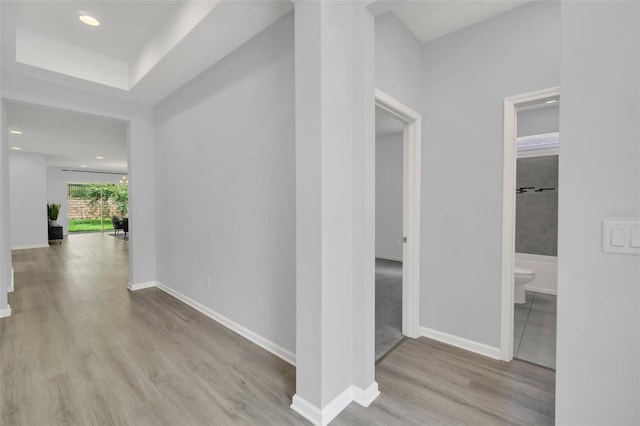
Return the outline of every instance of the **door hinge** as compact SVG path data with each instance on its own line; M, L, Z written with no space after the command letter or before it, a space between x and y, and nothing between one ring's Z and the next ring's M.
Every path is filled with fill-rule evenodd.
M407 238L405 235L403 238L403 243L406 243L407 242Z

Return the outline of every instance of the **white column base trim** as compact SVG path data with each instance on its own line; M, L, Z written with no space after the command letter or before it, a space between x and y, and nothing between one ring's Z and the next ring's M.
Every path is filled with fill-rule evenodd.
M254 332L207 307L179 292L159 282L155 282L156 287L179 300L189 306L221 324L250 341L295 367L295 354Z
M292 398L292 403L289 407L309 421L314 425L325 425L329 422L323 423L322 420L322 415L321 410L296 394Z
M11 248L11 250L22 250L27 249L44 248L48 248L50 247L48 243L46 244L30 245L20 246L16 246Z
M10 317L11 315L11 308L8 304L6 309L0 309L0 318Z
M356 402L364 407L368 407L379 395L378 384L374 381L366 390L352 385L335 398L322 409L320 409L299 396L297 394L293 396L292 401L291 408L310 422L317 426L324 426L328 424L336 417L352 402Z
M293 395L291 408L308 420L313 424L317 426L325 426L330 423L333 419L353 401L353 394L352 387L350 386L333 400L325 406L322 410L297 395Z
M148 281L150 282L145 282L133 284L130 281L127 285L128 290L133 291L135 291L149 288L156 287L156 282L154 281Z
M12 265L11 270L11 277L10 286L8 287L7 292L10 293L14 291L14 269Z
M367 407L380 395L377 382L374 381L365 389L353 386L353 400L362 406Z
M500 360L500 348L494 347L470 340L449 334L425 327L421 327L421 332L422 336L466 350L472 352L494 359Z

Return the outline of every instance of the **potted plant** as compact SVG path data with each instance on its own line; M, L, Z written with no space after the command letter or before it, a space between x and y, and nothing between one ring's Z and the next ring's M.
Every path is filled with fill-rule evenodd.
M57 226L57 220L61 206L61 204L49 204L48 202L47 207L47 211L48 219L50 220L50 224L53 226Z

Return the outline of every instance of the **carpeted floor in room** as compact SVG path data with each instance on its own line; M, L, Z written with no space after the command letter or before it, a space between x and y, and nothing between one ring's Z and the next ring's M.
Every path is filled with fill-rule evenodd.
M376 311L375 318L376 325L375 342L376 360L380 359L402 339L402 262L380 259L376 259L376 272L375 276L376 286L376 291L375 298L376 302L375 311Z

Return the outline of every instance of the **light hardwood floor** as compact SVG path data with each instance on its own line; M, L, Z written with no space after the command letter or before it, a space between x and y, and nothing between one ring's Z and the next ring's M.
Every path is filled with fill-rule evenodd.
M16 278L15 292L9 295L13 316L0 320L0 354L1 358L0 421L3 425L230 425L241 424L274 425L307 424L305 420L288 407L295 390L295 368L157 289L148 289L132 293L127 290L127 242L105 235L73 235L51 248L16 251L13 256ZM368 409L353 403L331 424L340 425L450 424L553 424L555 377L552 371L517 361L508 364L488 359L420 337L416 340L407 340L378 364L375 374L382 394Z

